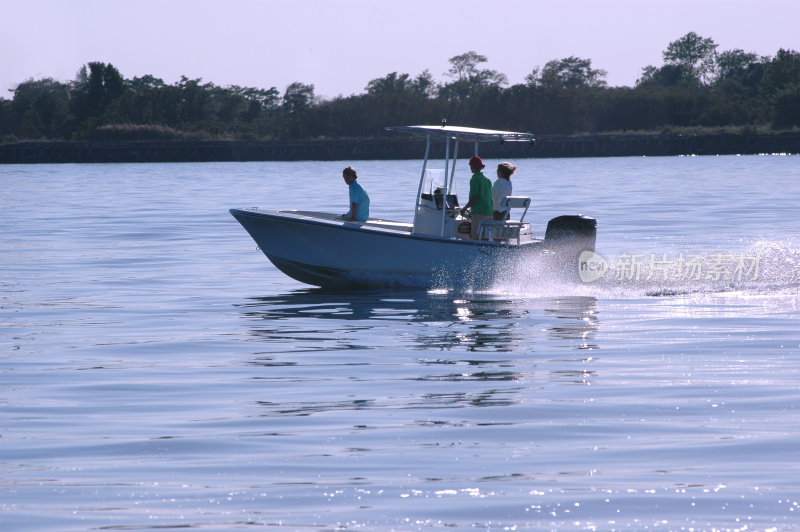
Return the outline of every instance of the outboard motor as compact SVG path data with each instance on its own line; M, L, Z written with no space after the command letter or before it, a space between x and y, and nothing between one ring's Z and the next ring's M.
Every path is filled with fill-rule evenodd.
M566 245L580 247L581 251L594 251L596 239L596 231L597 223L596 219L580 215L563 215L552 219L548 222L545 234L545 240L554 243L560 243Z

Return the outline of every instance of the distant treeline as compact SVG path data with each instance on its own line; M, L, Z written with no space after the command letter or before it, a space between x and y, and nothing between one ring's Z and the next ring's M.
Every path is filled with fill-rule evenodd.
M0 164L79 163L114 163L240 161L285 161L310 160L333 161L418 159L427 148L423 139L397 135L393 138L337 139L322 139L270 141L34 141L0 144ZM736 133L713 133L689 135L660 134L540 136L535 143L488 143L481 147L481 156L498 159L633 156L716 155L732 154L800 153L800 130L764 134L743 132ZM430 147L430 159L443 159L447 150L444 142L434 142ZM468 157L472 150L465 150Z
M234 86L223 87L184 77L173 85L151 76L124 78L112 64L93 62L83 66L73 81L64 83L50 78L26 80L17 86L11 99L0 98L0 142L11 143L26 140L113 141L226 140L250 141L334 138L366 138L383 136L385 126L439 122L445 117L450 124L533 132L542 135L564 135L618 132L672 132L690 129L745 130L749 131L784 130L800 127L800 52L781 49L772 58L737 49L719 52L713 40L690 32L667 46L661 66L646 66L634 87L607 87L604 70L592 68L591 60L574 57L554 60L532 70L523 83L509 86L506 75L482 66L488 58L472 51L451 58L446 81L438 83L427 70L415 76L393 72L369 82L361 94L324 99L315 96L313 84L291 83L282 94L275 87L263 89Z

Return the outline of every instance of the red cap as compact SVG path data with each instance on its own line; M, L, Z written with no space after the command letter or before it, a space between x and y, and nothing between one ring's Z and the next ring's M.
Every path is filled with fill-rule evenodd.
M483 163L481 158L477 156L473 156L469 161L469 167L478 166L482 169L486 166Z

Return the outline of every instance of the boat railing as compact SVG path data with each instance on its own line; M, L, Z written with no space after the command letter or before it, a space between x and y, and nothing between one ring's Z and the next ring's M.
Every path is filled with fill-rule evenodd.
M525 208L519 220L486 220L480 222L477 233L479 240L494 240L507 241L516 240L516 244L520 244L521 239L520 235L524 224L523 220L529 208L531 200L529 197L521 196L508 196L504 204L507 210L514 208Z
M500 221L483 221L479 223L478 234L478 240L484 240L507 241L515 240L518 245L520 242L520 233L523 224L518 222Z

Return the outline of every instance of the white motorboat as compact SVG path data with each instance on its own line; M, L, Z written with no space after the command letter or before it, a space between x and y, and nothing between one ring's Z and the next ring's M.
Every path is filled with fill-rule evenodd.
M474 144L474 155L478 155L479 144L486 142L535 142L532 134L452 126L391 126L386 130L425 136L427 141L419 185L416 196L413 223L375 219L359 222L345 221L339 214L293 210L231 209L231 213L249 233L269 260L285 274L303 283L319 286L401 286L431 288L434 284L459 285L477 280L488 281L495 262L509 258L522 261L532 254L544 254L557 261L564 273L578 277L578 256L583 252L595 250L596 220L580 215L559 216L549 221L543 238L535 238L524 217L530 205L529 197L510 196L507 206L511 208L511 220L480 222L478 240L470 239L470 219L460 216L453 184L459 144ZM430 147L433 140L446 142L444 168L428 169Z

